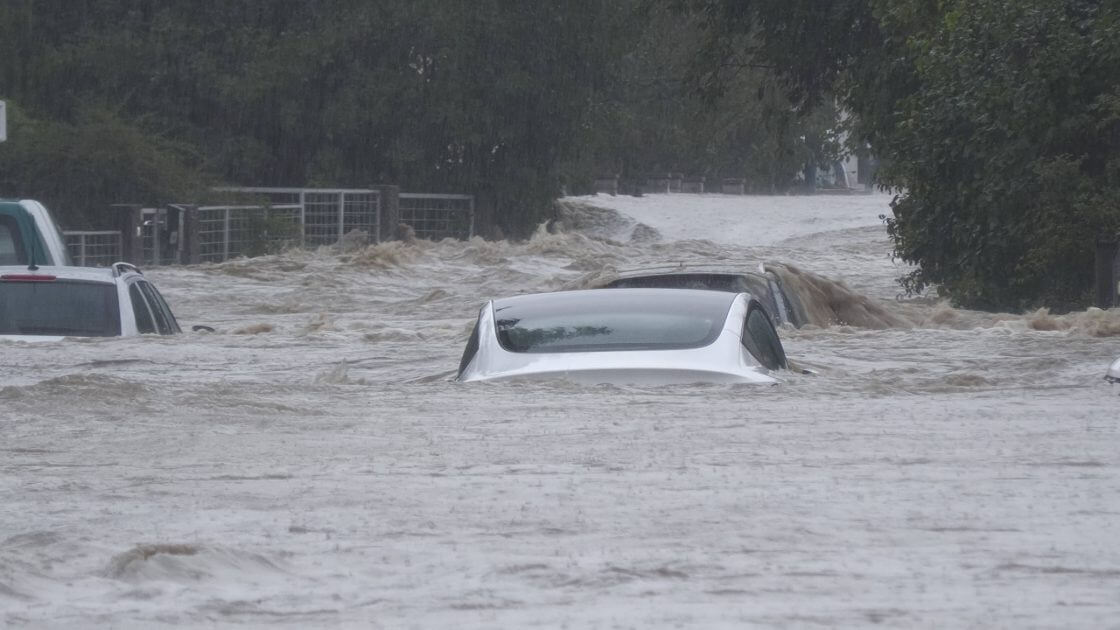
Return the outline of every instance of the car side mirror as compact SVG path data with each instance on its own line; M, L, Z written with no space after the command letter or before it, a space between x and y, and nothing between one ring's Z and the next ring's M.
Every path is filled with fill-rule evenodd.
M204 325L193 325L190 329L194 332L205 332L212 333L216 330L212 327Z

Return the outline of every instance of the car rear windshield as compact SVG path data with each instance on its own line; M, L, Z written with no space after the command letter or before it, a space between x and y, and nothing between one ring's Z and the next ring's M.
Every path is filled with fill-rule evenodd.
M496 329L500 345L510 352L527 353L583 352L629 350L662 350L696 348L710 344L719 336L734 294L692 290L686 295L612 290L574 293L557 293L495 303Z
M20 281L0 281L0 334L15 335L87 336L120 336L120 318L116 287L107 283L59 280L30 282Z

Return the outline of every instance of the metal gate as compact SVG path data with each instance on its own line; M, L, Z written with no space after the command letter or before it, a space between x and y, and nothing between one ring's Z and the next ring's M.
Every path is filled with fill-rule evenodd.
M254 202L272 207L299 208L299 223L302 227L300 236L301 244L307 246L333 245L342 241L344 237L360 243L369 244L378 242L381 226L381 197L379 191L367 189L327 189L248 187L228 187L214 189L220 192L234 193L248 202Z
M418 238L437 240L448 238L464 240L471 238L474 234L474 197L469 195L401 193L399 196L400 222L411 226Z

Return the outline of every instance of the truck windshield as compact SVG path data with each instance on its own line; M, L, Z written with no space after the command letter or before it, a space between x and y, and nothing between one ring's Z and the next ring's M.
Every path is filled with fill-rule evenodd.
M121 334L119 309L116 287L109 283L56 280L52 281L0 281L0 334L11 335L83 336L116 336Z

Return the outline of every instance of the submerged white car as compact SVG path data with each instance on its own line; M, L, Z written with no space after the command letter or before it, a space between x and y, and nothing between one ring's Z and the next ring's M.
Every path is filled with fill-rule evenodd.
M166 335L182 332L166 301L134 265L116 262L111 268L97 268L58 266L0 266L0 339L26 341L54 341L69 337L85 337L128 336L148 333Z
M594 289L515 296L491 301L482 308L460 362L458 378L463 381L502 379L556 379L587 383L669 384L678 383L778 383L774 372L787 367L786 356L776 330L761 303L750 294L688 289Z

